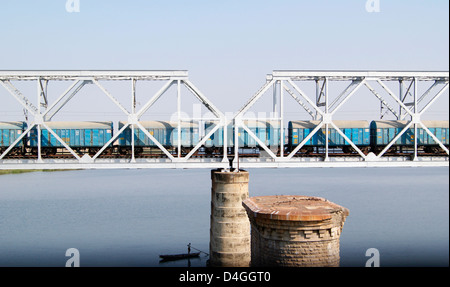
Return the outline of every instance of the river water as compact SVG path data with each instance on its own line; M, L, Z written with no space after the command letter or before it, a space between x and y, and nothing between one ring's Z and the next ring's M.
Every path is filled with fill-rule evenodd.
M64 266L71 257L66 257L66 249L77 248L80 255L80 266L137 266L166 267L205 266L208 257L204 252L199 259L160 263L159 254L186 253L188 242L195 248L209 253L210 196L211 184L209 170L88 170L49 172L39 172L0 176L0 266ZM340 241L341 266L365 266L367 260L366 251L370 248L376 248L380 255L380 266L449 266L449 168L305 168L301 169L250 169L250 196L275 195L303 195L323 197L349 209L350 214L345 223Z

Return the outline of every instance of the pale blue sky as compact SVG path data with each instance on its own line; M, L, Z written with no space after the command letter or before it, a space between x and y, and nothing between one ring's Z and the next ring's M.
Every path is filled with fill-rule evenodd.
M320 0L313 1L287 0L272 1L264 0L230 1L192 0L188 1L174 0L136 0L132 1L104 0L80 0L80 13L68 13L65 8L66 0L0 0L0 24L2 28L2 39L0 47L0 69L141 69L145 70L174 69L189 70L191 80L223 110L237 110L263 84L266 74L278 69L401 70L449 70L449 0L380 0L381 12L369 13L365 10L366 0L348 0L342 1ZM233 104L224 101L224 97L237 99Z

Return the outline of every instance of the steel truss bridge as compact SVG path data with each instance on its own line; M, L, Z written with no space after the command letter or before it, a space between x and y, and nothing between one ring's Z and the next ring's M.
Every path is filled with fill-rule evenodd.
M228 168L232 159L235 167L243 168L358 167L412 167L449 166L449 150L424 124L422 120L424 114L443 94L448 98L449 72L401 71L275 71L267 76L264 84L232 118L227 118L189 79L187 71L0 71L0 89L4 89L0 96L12 96L23 108L29 120L28 129L0 155L0 169L96 169L129 168ZM86 154L80 156L46 124L87 84L95 85L116 106L123 112L123 120L127 123L93 156ZM339 129L334 120L343 106L353 97L368 97L375 96L380 104L380 118L388 114L398 120L406 120L408 125L378 154L371 153L366 154ZM204 133L194 148L187 154L181 154L181 141L178 141L178 154L169 151L148 132L139 121L146 111L173 86L177 87L177 103L178 139L182 121L206 120L215 122L214 128ZM272 91L273 103L273 111L272 116L263 120L279 121L281 128L279 153L275 152L263 143L246 125L246 114L268 91ZM309 114L310 120L317 120L321 123L291 152L285 155L285 97L292 97L298 104L298 108ZM417 136L414 136L414 150L411 155L387 156L387 150L411 127L417 135L417 129L421 128L428 133L444 152L441 156L418 156ZM265 157L240 157L236 147L233 155L227 154L227 128L229 124L242 128L252 137L265 152ZM181 86L186 87L215 117L184 119L181 114ZM38 129L38 152L36 158L7 158L8 152L34 128ZM132 135L132 149L130 158L104 158L100 156L119 136L127 127L131 127ZM41 129L47 129L64 147L71 154L73 158L46 158L41 155ZM160 158L140 158L135 156L134 132L137 128L155 143L165 156ZM212 158L201 158L193 156L219 128L224 128L224 143L223 156ZM321 129L325 129L326 144L322 156L310 157L299 157L293 156ZM329 129L335 129L353 148L357 153L352 156L332 156L328 143ZM132 106L130 111L109 91L105 88L101 81L126 81L130 83L129 100ZM157 81L161 83L160 89L137 111L136 106L136 83L143 81ZM47 86L52 81L67 82L67 88L53 103L49 102ZM26 94L18 89L16 82L31 81L36 83L37 93ZM315 86L315 91L307 93L302 87L307 84ZM342 83L346 87L339 89L331 86L335 83ZM236 127L234 146L239 147ZM28 99L38 99L35 105Z

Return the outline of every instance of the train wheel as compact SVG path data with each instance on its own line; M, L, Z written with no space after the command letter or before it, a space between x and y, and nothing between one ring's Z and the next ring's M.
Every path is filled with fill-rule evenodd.
M48 156L52 156L56 155L56 148L52 148L51 147L47 148L42 148L42 154Z
M343 152L349 154L353 153L356 151L352 148L354 147L348 146L343 146L342 149Z
M109 147L105 149L103 153L104 155L108 155L109 156L113 154L114 153L114 149L113 147Z
M206 148L205 153L206 156L209 157L214 157L214 156L217 152L218 149L214 147L208 147L210 148Z
M127 155L128 153L128 148L123 147L119 147L119 151L120 155Z
M98 148L89 148L89 155L91 156L95 156L95 154L97 154L100 149Z
M314 152L314 148L312 147L302 147L300 150L301 153L307 154L310 155L308 154L313 154Z
M444 153L444 149L443 151L440 147L432 146L425 146L424 149L425 153L429 153L436 154Z
M134 149L135 155L139 155L143 154L143 148L141 147L135 147Z
M370 151L370 147L365 147L361 148L361 150L362 151L364 155L368 155Z
M387 152L390 153L396 153L398 149L397 148L396 146L391 146L388 150Z

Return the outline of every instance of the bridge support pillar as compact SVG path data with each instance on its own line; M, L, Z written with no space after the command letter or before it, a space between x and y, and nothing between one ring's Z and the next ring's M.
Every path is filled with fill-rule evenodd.
M340 263L339 239L345 220L349 213L347 209L321 198L304 196L264 196L249 198L243 202L251 222L251 267L338 267Z
M250 223L245 210L242 205L242 202L249 197L248 185L249 179L249 173L246 171L235 172L220 169L211 171L212 186L211 201L210 236L210 252L209 266L214 267L249 267L251 258L250 241Z

